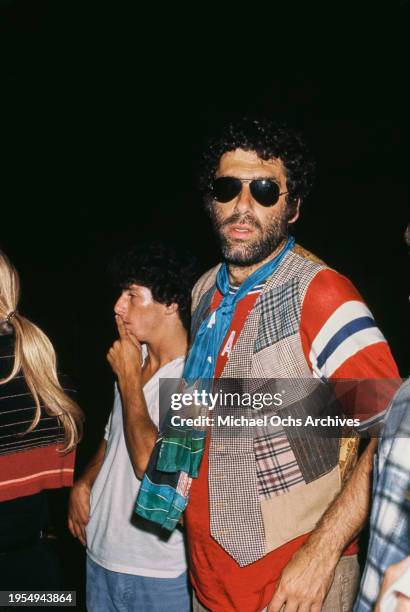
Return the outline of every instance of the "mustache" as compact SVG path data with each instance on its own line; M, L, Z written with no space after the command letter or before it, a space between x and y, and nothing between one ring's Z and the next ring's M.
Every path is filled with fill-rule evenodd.
M219 223L219 229L223 229L225 226L233 224L246 224L254 227L261 230L262 229L261 225L258 221L248 214L242 215L238 213L234 213L233 215L221 223Z

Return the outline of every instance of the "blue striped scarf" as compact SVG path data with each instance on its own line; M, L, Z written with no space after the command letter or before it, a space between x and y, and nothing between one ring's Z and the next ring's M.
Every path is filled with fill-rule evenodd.
M243 282L235 293L230 293L228 266L225 262L219 270L216 279L216 285L223 298L219 305L202 323L197 333L193 344L186 361L183 375L183 379L196 380L200 378L209 379L213 377L218 356L222 343L231 325L234 313L238 302L256 286L262 283L269 277L278 266L286 254L294 246L294 237L289 237L285 245L277 256L256 270Z

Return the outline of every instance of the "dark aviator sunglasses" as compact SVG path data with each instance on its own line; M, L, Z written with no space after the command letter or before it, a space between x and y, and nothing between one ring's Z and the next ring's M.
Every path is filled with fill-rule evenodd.
M242 183L248 183L252 197L262 206L269 207L277 203L280 196L289 192L280 192L280 188L276 182L268 177L255 179L243 179L235 177L224 176L214 179L212 186L212 195L215 200L222 203L226 203L238 196L242 192Z

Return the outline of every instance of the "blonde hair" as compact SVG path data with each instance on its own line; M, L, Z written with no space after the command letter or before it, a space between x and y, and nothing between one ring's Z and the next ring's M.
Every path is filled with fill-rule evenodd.
M0 250L0 335L11 333L14 327L15 339L15 346L14 363L11 373L5 378L0 380L0 384L5 384L11 380L21 371L34 399L36 408L35 416L26 433L32 431L37 425L41 417L41 403L47 414L58 418L65 432L65 446L62 450L63 454L73 450L80 440L82 435L84 415L81 409L63 390L57 377L56 360L56 355L52 344L46 335L33 323L17 312L20 292L20 286L19 277L16 269L4 253Z

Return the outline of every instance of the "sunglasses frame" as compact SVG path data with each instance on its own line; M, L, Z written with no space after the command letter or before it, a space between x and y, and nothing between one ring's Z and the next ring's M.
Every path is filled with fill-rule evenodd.
M231 179L235 181L240 181L241 184L245 183L249 184L252 197L259 205L266 207L271 207L277 203L281 195L285 195L289 193L288 191L284 192L280 192L280 188L277 182L271 177L244 178L239 177L227 176L218 176L213 179L212 187L212 191L214 191L214 185L217 180L226 178ZM277 186L279 191L277 197L277 198L273 203L265 204L259 201L252 191L252 183L259 182L262 181L267 181ZM242 190L242 187L234 197L224 202L219 200L214 196L213 197L214 200L223 204L227 203L233 199L239 196Z

